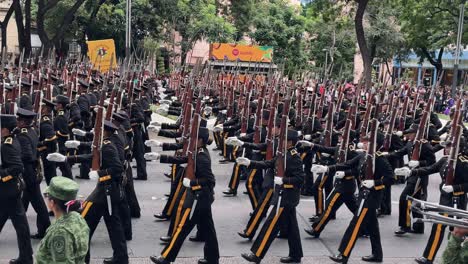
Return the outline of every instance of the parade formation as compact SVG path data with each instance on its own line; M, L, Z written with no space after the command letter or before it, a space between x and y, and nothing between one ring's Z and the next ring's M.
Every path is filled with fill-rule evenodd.
M459 70L465 1L460 1L460 18L456 49L443 42L438 53L417 42L423 54L417 64L417 75L406 68L416 53L413 46L404 57L382 56L382 48L372 41L392 42L376 33L368 41L363 33L374 16L387 16L385 12L366 16L369 0L344 1L315 1L296 3L297 10L284 1L259 1L273 20L254 19L234 41L221 36L232 29L225 21L248 10L234 3L186 1L172 5L171 1L138 2L136 6L174 12L171 17L158 22L133 18L136 35L149 35L146 23L158 23L175 27L162 33L172 35L172 51L148 40L132 50L132 1L88 3L83 8L85 12L93 10L89 21L81 14L75 19L75 13L85 1L80 0L72 5L55 37L49 39L51 19L43 16L50 10L64 9L55 1L21 1L13 0L0 26L2 30L0 86L0 251L5 241L17 244L11 264L86 264L98 262L110 264L137 263L135 257L157 264L179 263L187 240L204 246L197 255L199 264L227 264L223 252L225 239L241 243L242 251L236 251L236 263L271 263L270 256L278 257L273 248L283 240L280 263L309 263L310 243L327 239L337 243L326 245L328 263L386 262L388 236L402 243L391 246L411 249L411 261L420 264L468 264L468 214L467 210L468 167L468 94L465 90L468 74L463 67ZM87 54L75 51L77 44L64 54L65 30L72 24L75 29L97 17L103 5L105 12L126 15L125 57L122 53L122 39L87 39L92 30L84 32ZM314 16L309 25L333 24L324 35L332 36L332 46L325 49L325 62L319 66L318 56L299 66L304 43L315 44L321 41L320 32L295 32L292 27L299 28L300 16ZM22 7L25 11L25 23L30 23L33 8L42 47L32 51L31 38L20 41L18 52L10 52L6 46L6 26L14 11L16 23L23 25ZM354 15L356 56L353 81L338 42L346 42L338 31L350 25L348 19L335 19ZM151 240L152 254L135 254L134 241ZM209 47L206 58L192 56L197 42L204 40ZM371 247L359 253L358 240L368 239ZM439 11L421 20L428 21L446 10L438 4ZM287 29L279 22L278 13L293 26ZM411 15L393 14L388 16L409 19L418 14L416 10ZM220 209L230 221L221 223L217 218ZM21 35L31 34L30 26L18 28ZM417 237L426 241L423 249L414 245ZM430 35L435 38L455 34L451 31ZM102 246L113 253L103 260ZM426 73L424 57L434 66ZM176 40L180 36L180 55L176 55ZM270 35L294 32L291 36L270 37ZM214 28L188 29L203 24ZM146 52L152 44L158 46L155 52ZM450 56L443 52L446 45L453 51ZM411 23L401 23L401 31L405 30ZM416 1L412 1L415 8L425 9ZM151 200L142 190L151 190ZM382 224L392 224L390 233ZM377 24L383 29L390 20ZM375 0L370 9L379 9ZM204 19L197 13L214 16ZM280 42L291 49L278 48ZM238 203L232 209L227 201ZM101 242L102 235L111 243ZM251 44L240 44L248 38ZM215 31L216 38L208 36Z

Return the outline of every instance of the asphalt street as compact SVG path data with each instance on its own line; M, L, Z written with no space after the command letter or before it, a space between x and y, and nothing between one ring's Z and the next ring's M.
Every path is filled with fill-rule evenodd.
M131 263L149 263L148 255L159 255L164 245L159 242L159 237L166 234L169 223L156 221L152 214L161 212L166 200L164 194L169 193L170 181L162 174L170 171L169 165L155 161L147 163L148 181L136 181L135 185L142 210L142 218L133 220L133 240L128 243L128 251L131 258ZM216 199L213 206L213 212L222 259L220 263L246 263L239 255L244 252L249 252L251 243L239 237L236 232L243 230L247 222L251 208L247 195L242 194L246 185L241 181L237 197L226 197L221 193L227 186L232 169L233 163L222 165L218 163L220 157L217 152L211 150L212 168L216 177ZM394 185L392 189L393 210L392 215L379 218L380 228L384 253L384 263L414 263L413 258L421 256L430 232L430 225L426 225L425 234L419 235L412 234L401 237L394 236L393 232L397 229L398 217L398 199L404 185ZM332 263L327 256L336 253L338 245L351 218L351 214L344 205L337 213L337 219L330 222L319 239L313 239L304 232L301 233L302 244L305 257L302 263ZM102 220L91 242L91 254L94 262L99 264L99 259L111 256L112 252L106 228ZM18 253L15 232L9 221L0 234L0 263L7 263L8 259L16 257ZM175 263L195 263L198 258L203 256L203 244L191 242L187 240L184 244L178 259ZM312 197L302 197L298 210L298 219L301 230L309 226L307 218L314 215L314 205ZM287 240L277 239L273 243L263 263L279 263L279 256L288 256L288 249ZM360 263L360 257L370 254L370 241L360 237L352 254L351 263ZM438 186L441 180L438 174L430 176L429 194L428 201L438 202ZM77 180L80 185L79 194L84 198L91 192L97 183L89 180ZM35 222L37 217L31 206L27 213L32 234L36 232ZM37 249L38 241L33 240L33 248ZM78 167L74 166L74 175L78 175ZM156 120L167 120L155 115ZM437 256L442 255L442 249ZM45 188L44 182L41 189ZM445 248L445 242L441 248Z

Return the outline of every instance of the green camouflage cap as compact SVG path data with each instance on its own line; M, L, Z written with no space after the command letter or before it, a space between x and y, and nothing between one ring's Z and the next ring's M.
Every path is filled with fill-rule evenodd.
M52 197L62 201L70 201L76 199L77 194L79 189L79 184L74 181L68 178L60 176L55 176L57 177L53 177L51 181L49 186L45 189L45 193Z

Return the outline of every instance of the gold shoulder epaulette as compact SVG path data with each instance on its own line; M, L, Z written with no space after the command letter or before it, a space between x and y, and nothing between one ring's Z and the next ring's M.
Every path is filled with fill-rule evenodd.
M21 128L21 133L28 133L28 129L26 128Z
M463 155L459 155L459 160L464 163L468 162L468 156Z
M12 144L13 142L13 138L11 137L7 137L4 142L6 144Z
M58 115L64 115L64 111L62 110L58 112Z
M198 153L203 153L204 151L204 149L203 148L199 148L198 151Z
M104 139L103 144L109 144L112 142L109 140L105 140Z
M50 118L48 116L44 116L43 119L43 121L50 121Z
M290 151L291 155L296 155L298 153L296 149L293 149Z
M383 152L377 151L376 154L378 156L382 156L385 154Z

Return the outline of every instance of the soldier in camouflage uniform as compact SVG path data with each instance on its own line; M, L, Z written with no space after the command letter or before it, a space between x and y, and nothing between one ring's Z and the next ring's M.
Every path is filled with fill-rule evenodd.
M85 263L85 258L88 250L89 242L89 228L86 222L76 210L79 210L81 206L80 202L75 200L78 192L79 187L77 183L70 179L60 176L55 176L51 181L49 186L45 191L45 195L48 207L54 214L57 220L49 227L45 236L39 245L35 258L37 264L62 263L69 263L78 264Z

